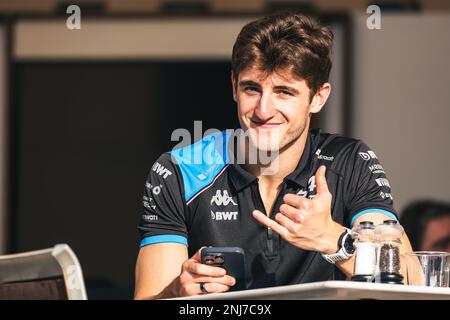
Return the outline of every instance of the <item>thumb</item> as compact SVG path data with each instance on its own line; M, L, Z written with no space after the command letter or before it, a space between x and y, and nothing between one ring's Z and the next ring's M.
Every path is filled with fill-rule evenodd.
M318 195L326 193L329 193L329 191L326 178L325 175L326 170L326 166L322 165L323 166L320 166L316 173L315 178L316 182L317 194Z
M201 247L192 257L192 259L196 260L197 262L201 262L201 251L205 248L207 247L205 246Z

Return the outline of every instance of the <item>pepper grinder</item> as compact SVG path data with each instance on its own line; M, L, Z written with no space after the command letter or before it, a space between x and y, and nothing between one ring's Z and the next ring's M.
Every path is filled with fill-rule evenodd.
M396 284L403 284L404 277L401 273L400 252L401 242L401 238L404 232L403 227L394 220L387 220L375 227L375 232L378 245L378 253L377 276L381 283Z

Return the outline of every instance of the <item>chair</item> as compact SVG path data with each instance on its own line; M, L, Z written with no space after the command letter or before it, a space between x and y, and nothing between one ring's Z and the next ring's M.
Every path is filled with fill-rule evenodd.
M20 300L24 299L49 300L86 300L87 296L81 267L75 254L67 244L58 244L52 248L41 250L0 256L0 299L13 299Z

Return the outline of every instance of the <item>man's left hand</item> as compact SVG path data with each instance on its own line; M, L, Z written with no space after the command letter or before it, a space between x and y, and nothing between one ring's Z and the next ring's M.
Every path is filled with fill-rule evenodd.
M271 219L261 212L257 210L252 211L254 218L276 232L287 241L296 246L304 250L317 251L327 254L331 254L338 251L338 240L340 235L345 231L344 227L333 221L331 214L332 195L329 191L325 175L326 170L326 166L321 166L317 171L315 177L317 192L315 197L311 200L299 195L291 194L287 194L283 197L284 202L280 207L280 212L276 214L275 220Z

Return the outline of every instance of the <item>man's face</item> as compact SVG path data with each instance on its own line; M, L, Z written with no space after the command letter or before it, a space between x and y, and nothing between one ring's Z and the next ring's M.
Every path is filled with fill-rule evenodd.
M279 151L299 139L302 134L309 126L309 113L318 112L317 108L311 108L310 97L310 90L305 80L294 77L288 71L279 71L268 74L253 67L240 72L236 83L232 75L233 87L233 96L238 106L238 116L242 130L249 130L252 143L257 149L266 151Z

